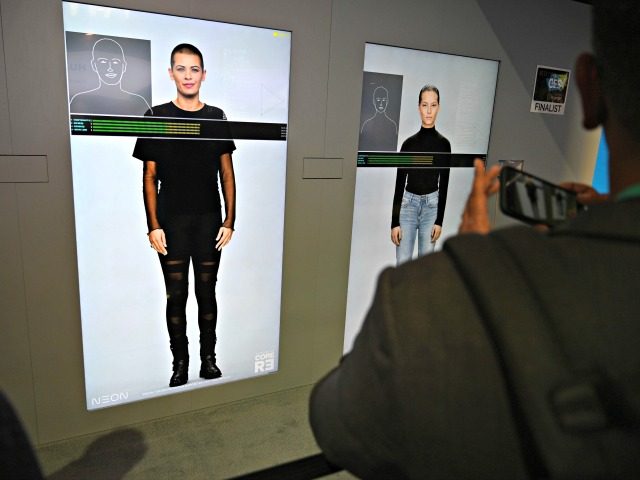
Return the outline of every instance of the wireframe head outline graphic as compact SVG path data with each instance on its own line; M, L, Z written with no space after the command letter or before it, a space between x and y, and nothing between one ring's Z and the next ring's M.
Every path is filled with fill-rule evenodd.
M73 42L87 47L82 52L89 61L90 68L98 78L98 86L75 93L69 101L69 113L99 114L110 115L133 115L140 116L151 110L149 103L145 97L124 88L127 84L140 85L140 76L144 77L144 72L137 64L136 54L133 58L131 72L129 72L123 45L128 45L109 37L102 37L95 41L89 50L87 43L79 41ZM149 85L148 94L151 98L151 90ZM95 78L89 72L88 77ZM127 79L123 78L127 71ZM68 32L78 35L74 32Z
M379 86L374 89L373 95L373 103L377 113L384 113L386 110L388 105L389 93L387 89L383 86Z
M360 135L365 135L366 140L360 140L365 145L375 145L379 148L384 142L380 140L382 135L389 137L390 134L397 135L398 129L397 122L387 115L390 94L388 89L382 85L377 85L371 94L371 100L374 107L374 113L361 124ZM389 147L394 144L390 149L394 149L397 138L393 140L389 139ZM363 92L363 101L367 98ZM377 140L372 139L377 136Z
M101 83L109 85L117 85L121 83L122 77L126 70L127 65L123 49L119 43L112 39L108 38L102 38L95 42L92 49L92 53L91 68L98 76Z

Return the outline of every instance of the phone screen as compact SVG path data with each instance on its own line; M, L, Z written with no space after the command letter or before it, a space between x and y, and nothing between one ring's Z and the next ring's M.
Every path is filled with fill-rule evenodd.
M500 207L502 212L510 216L531 224L541 224L552 226L562 223L571 218L575 217L582 206L577 201L574 193L530 174L510 167L503 167L500 174Z

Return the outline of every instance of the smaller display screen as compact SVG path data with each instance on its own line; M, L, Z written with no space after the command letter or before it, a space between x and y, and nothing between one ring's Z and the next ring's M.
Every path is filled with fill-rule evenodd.
M487 156L499 61L366 43L365 50L358 153L344 348L349 351L373 297L377 276L383 268L403 263L438 250L445 239L457 232L461 215L473 178L473 160Z

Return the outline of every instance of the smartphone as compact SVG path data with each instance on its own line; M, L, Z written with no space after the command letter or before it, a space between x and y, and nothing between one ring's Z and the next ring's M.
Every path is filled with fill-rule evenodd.
M542 224L552 227L574 217L585 207L577 202L575 193L530 174L520 170L505 166L500 171L500 209L505 214L531 224Z

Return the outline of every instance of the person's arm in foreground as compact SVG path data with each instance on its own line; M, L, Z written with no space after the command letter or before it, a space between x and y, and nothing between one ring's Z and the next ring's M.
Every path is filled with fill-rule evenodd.
M388 470L389 478L393 478L391 466L385 465L395 446L387 435L386 429L394 414L390 397L394 393L393 380L394 360L388 356L392 350L387 329L393 322L393 315L388 304L389 284L385 281L386 271L380 278L375 299L350 354L343 358L339 366L324 378L315 388L312 394L310 409L310 421L317 441L330 462L348 469L357 474L378 470L381 474Z
M501 167L496 164L486 171L482 160L476 159L474 163L475 174L471 191L466 203L458 233L472 233L487 234L491 230L488 207L488 199L500 190L499 176ZM609 201L609 195L600 194L592 187L585 184L573 182L563 182L559 186L576 193L578 202L587 205L595 205ZM543 232L549 229L542 227Z

